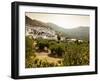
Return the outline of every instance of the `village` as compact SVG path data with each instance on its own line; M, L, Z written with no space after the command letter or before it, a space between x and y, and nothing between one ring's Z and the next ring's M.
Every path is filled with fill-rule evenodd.
M35 39L39 38L51 40L56 40L57 42L57 33L52 29L44 27L38 27L26 26L26 36L29 36ZM79 42L83 42L83 40L75 39L76 38L71 38L69 39L63 36L62 35L60 40L62 41L67 40L69 42L73 42L78 41Z
M27 25L26 26L26 30L25 28L26 35L25 33L26 53L26 68L43 67L53 67L60 66L58 67L64 66L85 65L89 64L89 43L86 41L81 40L73 38L67 38L63 36L59 33L59 34L55 31L52 29L48 27L44 27L34 26L35 27Z
M35 16L29 17L34 14L32 12L30 16L28 12L25 17L25 68L32 68L49 67L54 67L71 66L76 66L85 65L89 65L89 27L85 27L84 25L76 26L76 27L73 25L74 28L71 28L66 22L67 21L62 21L58 16L58 20L60 21L63 22L58 24L56 20L54 21L50 19L49 19L50 17L48 16L48 20L50 21L46 21L42 18L46 18L47 20L46 16L39 16L39 19L36 13ZM61 24L63 23L65 23L67 25L65 26ZM68 19L67 17L66 19ZM38 18L35 18L36 17Z

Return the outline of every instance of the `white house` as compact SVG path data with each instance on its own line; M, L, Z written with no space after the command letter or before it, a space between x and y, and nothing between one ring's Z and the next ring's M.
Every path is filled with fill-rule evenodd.
M38 27L26 26L26 36L29 36L30 35L34 38L40 38L40 37L44 39L52 39L56 40L57 39L57 35L56 35L55 31L49 28L43 27Z

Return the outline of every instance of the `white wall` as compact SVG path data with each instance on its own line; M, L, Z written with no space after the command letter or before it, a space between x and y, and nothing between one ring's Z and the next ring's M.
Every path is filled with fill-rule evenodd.
M10 68L11 62L10 64L11 60L11 2L15 0L1 0L0 3L0 81L12 81L14 80L10 78L10 70L11 66ZM27 78L26 81L32 81L32 80L36 81L34 80L39 81L100 81L100 73L99 74L97 75L90 75L74 76L59 77L47 78L31 79L28 80ZM98 6L99 9L97 9L100 10L100 4L100 0L21 0L22 1L38 2L51 3L67 4L76 5L81 5L94 6ZM99 60L98 61L100 62L100 57L99 59L100 55L100 51L99 49L98 56ZM99 31L98 36L100 33L100 27L99 29L100 24L98 23L98 28ZM98 22L100 21L100 15L99 16L98 17ZM98 68L100 68L100 63L97 63L99 64ZM98 15L99 13L100 14L100 13L100 11L98 11ZM100 41L100 38L99 36L98 40L99 38L98 42L99 40ZM100 43L100 42L99 42L98 45L99 47ZM19 1L20 1L20 0L16 0ZM99 73L100 71L99 69Z

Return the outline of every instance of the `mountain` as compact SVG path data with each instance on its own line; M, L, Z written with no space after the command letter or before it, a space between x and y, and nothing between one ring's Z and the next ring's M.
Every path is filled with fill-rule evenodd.
M65 30L67 30L55 24L52 23L48 23L46 24L57 32L61 32L65 33Z
M71 29L65 29L67 30L66 33L66 34L72 38L75 38L85 40L89 40L89 27L84 27L82 26L80 27L75 28Z
M47 28L48 27L46 23L33 19L35 20L33 20L27 16L25 16L25 24L28 25L32 26L33 27L46 27Z
M25 24L33 27L43 27L48 28L53 30L57 33L60 33L64 36L69 38L73 38L85 40L89 40L89 27L86 27L82 26L70 29L66 29L59 26L53 23L45 23L41 21L35 19L33 20L27 16L25 16Z
M47 23L49 27L50 27L56 31L59 32L63 32L63 35L69 38L75 38L85 40L83 39L88 40L89 40L89 27L86 27L82 26L70 29L66 29L56 25L56 24L51 23Z

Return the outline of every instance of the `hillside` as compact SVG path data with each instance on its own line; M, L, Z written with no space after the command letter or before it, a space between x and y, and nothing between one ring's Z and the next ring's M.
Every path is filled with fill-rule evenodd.
M67 37L71 38L84 39L82 40L86 39L84 40L89 40L89 27L85 27L81 26L76 28L68 29L66 29L56 25L56 24L51 23L47 23L49 27L50 27L56 31L59 32L63 32L63 34Z
M85 27L81 26L76 28L68 29L63 28L55 24L51 23L45 23L35 19L33 20L30 18L26 16L25 17L25 21L26 25L31 25L33 27L45 27L53 30L57 32L56 33L60 32L64 35L63 36L70 38L73 38L85 40L89 40L89 27Z
M46 23L33 19L35 20L33 20L27 16L25 16L25 21L26 25L29 25L33 27L48 27L46 24Z

